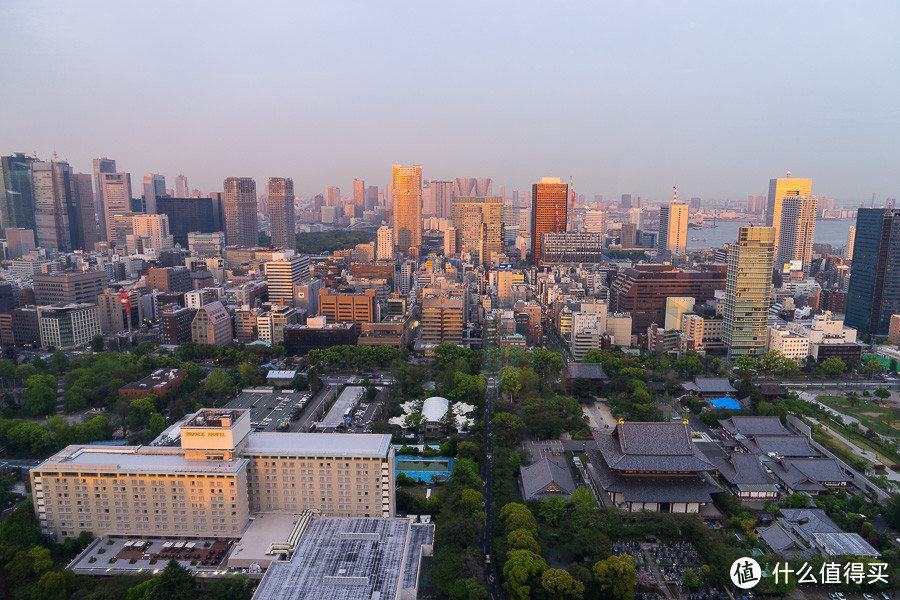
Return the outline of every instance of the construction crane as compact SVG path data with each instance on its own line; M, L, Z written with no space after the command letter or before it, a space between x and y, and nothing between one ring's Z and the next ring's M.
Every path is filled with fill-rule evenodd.
M125 306L127 323L130 336L133 332L132 328L131 311L131 302L130 293L125 291L124 289L120 289L119 294L119 302Z

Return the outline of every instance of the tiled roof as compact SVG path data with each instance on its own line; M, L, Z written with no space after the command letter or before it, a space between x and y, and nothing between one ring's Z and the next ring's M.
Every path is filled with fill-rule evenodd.
M560 487L565 495L571 495L576 486L571 473L568 469L554 463L545 457L544 460L528 466L521 467L520 471L523 489L527 500L537 496L552 483Z
M777 554L791 556L804 556L813 554L794 534L777 522L766 528L762 528L758 529L759 536L771 550Z
M784 459L767 463L774 475L795 491L822 491L826 488L821 482L834 482L849 481L848 477L844 474L836 460L828 458L818 458L814 459Z
M697 377L693 383L688 383L682 386L687 390L694 391L704 394L728 394L736 391L727 378L701 378Z
M715 468L694 445L690 436L689 425L679 422L624 422L618 424L611 434L596 436L597 446L609 467L616 470L631 471L683 472L711 471Z
M756 454L767 454L772 452L782 457L821 457L820 453L812 447L809 441L805 436L775 435L756 435L742 441L742 445L750 452Z
M690 477L668 477L662 476L648 477L625 476L609 468L599 450L588 449L586 453L590 462L589 467L604 490L611 493L621 492L626 502L694 502L707 503L711 502L710 494L723 491L707 473L698 473Z
M581 378L593 380L600 379L606 379L608 378L601 364L597 363L573 363L567 366L567 377L571 379L576 378Z
M746 484L755 485L769 485L774 487L776 482L762 466L757 456L746 454L733 454L729 458L713 460L719 471L728 483L732 485Z
M727 419L719 421L720 425L733 436L740 434L747 437L751 436L766 435L795 435L786 429L777 416L766 417L748 416L734 416Z

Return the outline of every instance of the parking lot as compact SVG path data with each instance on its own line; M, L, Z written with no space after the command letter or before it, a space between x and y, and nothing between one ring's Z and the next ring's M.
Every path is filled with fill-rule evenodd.
M279 421L284 418L290 419L296 409L305 407L310 398L310 392L269 391L268 388L247 389L233 400L227 404L226 408L235 409L249 409L251 413L251 427L253 431L266 432L276 431Z

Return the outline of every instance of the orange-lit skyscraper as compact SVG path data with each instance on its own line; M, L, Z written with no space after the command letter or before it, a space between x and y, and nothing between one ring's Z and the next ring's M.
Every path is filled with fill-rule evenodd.
M559 178L543 177L540 183L533 184L532 197L531 239L532 253L532 259L535 265L540 265L543 257L542 252L542 234L552 232L566 232L568 220L568 184L561 183Z
M361 217L366 208L365 195L365 183L363 180L355 179L353 181L354 217Z
M392 169L393 213L393 239L395 251L408 256L417 256L421 246L422 238L422 174L420 164L407 167L399 165L393 165Z

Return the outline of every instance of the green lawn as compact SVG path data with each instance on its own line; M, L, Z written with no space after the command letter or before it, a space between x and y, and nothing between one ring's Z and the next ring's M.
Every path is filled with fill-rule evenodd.
M864 426L886 436L900 437L900 421L896 421L893 428L885 422L894 419L900 419L900 409L889 409L877 405L881 400L875 397L861 398L858 406L853 406L846 397L838 396L819 396L817 400L843 414L857 418Z

